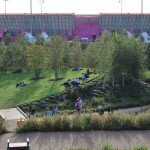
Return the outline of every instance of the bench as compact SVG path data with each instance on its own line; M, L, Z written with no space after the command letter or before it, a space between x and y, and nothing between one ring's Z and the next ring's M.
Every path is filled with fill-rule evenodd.
M7 145L7 150L29 150L30 148L29 144L29 140L27 137L27 142L17 143L10 143L9 139L8 138Z

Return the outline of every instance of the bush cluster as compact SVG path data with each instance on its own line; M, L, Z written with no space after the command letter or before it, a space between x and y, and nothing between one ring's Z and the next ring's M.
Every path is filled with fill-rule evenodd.
M150 114L147 110L147 112L143 112L138 114L122 114L116 113L109 115L111 114L106 114L102 116L98 114L94 113L95 114L87 114L63 115L56 116L50 117L44 117L41 119L37 119L33 118L28 120L27 121L17 128L17 132L22 132L41 131L79 131L98 130L123 130L125 129L132 130L134 129L139 130L143 129L148 130L150 129Z
M1 117L0 115L0 134L6 132L6 129L4 125L4 121Z

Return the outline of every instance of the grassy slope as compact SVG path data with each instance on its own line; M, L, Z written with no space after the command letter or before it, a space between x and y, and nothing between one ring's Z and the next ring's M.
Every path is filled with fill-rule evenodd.
M64 70L60 72L61 77L65 78L63 80L55 81L48 81L53 78L53 73L51 72L46 72L42 75L46 78L37 81L35 80L30 80L31 78L31 74L27 73L15 74L10 74L0 75L0 109L3 108L7 108L17 106L15 105L26 103L31 101L38 100L45 97L61 92L65 90L65 87L63 86L59 86L63 83L68 79L72 79L72 78L81 76L84 71L85 73L85 70L77 71L74 72L70 70ZM21 82L19 81L23 81L28 84L26 87L20 87L16 88L15 86L17 82Z

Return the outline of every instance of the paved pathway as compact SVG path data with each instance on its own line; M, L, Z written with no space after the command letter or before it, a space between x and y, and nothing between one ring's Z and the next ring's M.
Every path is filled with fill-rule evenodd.
M5 124L8 131L13 131L17 126L16 121L17 123L17 120L21 118L24 119L25 119L25 115L20 112L17 108L9 108L11 109L6 109L0 110L0 116L2 116L5 120Z
M144 131L133 131L129 130L131 131L98 131L78 132L55 132L39 133L41 132L33 133L29 133L19 134L11 133L5 134L0 136L0 150L5 150L7 145L6 143L7 139L10 139L10 142L25 142L27 137L31 140L30 141L31 150L66 150L69 148L88 148L91 150L100 150L100 145L105 141L113 145L114 148L118 148L120 150L126 149L130 149L132 147L139 146L143 146L147 145L150 149L150 130Z
M134 113L142 110L143 109L150 109L150 105L148 105L146 106L138 107L128 108L116 110L117 111L121 113Z
M16 119L25 118L25 116L16 108L12 108L8 109L4 109L0 110L0 115L6 120L12 120Z

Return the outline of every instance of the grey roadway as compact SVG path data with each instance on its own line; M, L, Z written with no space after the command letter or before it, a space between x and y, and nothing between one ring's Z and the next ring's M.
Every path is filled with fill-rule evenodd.
M128 149L134 146L141 146L146 145L150 147L150 130L146 131L98 131L78 132L55 132L39 133L41 132L35 133L29 133L19 134L11 133L5 134L0 136L0 150L6 150L6 142L8 138L12 142L25 142L27 137L28 138L29 138L31 142L30 141L31 146L31 150L65 150L70 147L73 148L88 148L91 150L95 149L99 149L100 145L103 141L107 141L114 146L114 147L120 149L118 150L124 149ZM130 113L135 112L141 110L141 107L136 107L134 108L122 109L118 110L119 112L124 113ZM11 120L8 120L9 122L10 127L15 126L16 126L15 122ZM145 106L144 109L149 108L150 106Z
M7 139L10 139L10 142L25 142L27 137L28 138L30 139L30 144L31 150L66 150L69 148L89 148L89 150L100 150L100 144L107 141L108 142L113 145L114 148L118 148L120 150L126 149L130 149L135 146L142 146L147 145L150 149L150 130L146 131L129 131L125 130L127 131L97 131L77 132L50 132L42 133L44 132L18 134L12 133L5 134L0 136L0 150L6 150L7 142L6 144Z

